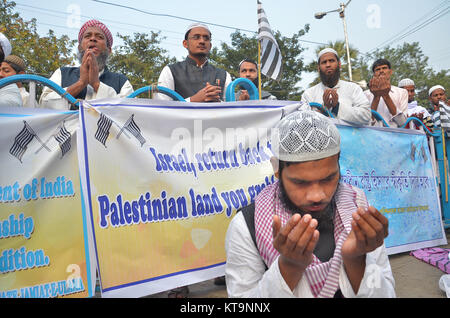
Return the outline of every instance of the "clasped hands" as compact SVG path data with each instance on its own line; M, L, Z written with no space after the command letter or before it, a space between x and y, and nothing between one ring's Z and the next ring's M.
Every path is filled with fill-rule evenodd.
M294 214L289 220L286 225L282 227L280 218L276 214L273 218L273 243L275 248L280 254L280 262L287 267L294 268L300 272L304 272L311 263L313 259L313 253L319 239L320 234L317 229L318 223L311 215L307 214L302 217L298 214ZM354 259L363 256L381 246L388 235L388 220L378 210L373 207L369 207L369 209L358 208L356 212L352 214L352 229L342 247L341 251L343 259Z

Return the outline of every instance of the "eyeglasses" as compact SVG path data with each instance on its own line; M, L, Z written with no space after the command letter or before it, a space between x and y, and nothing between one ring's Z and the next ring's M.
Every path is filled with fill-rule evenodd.
M208 42L211 41L211 37L208 35L202 35L196 34L194 35L189 37L189 39L193 40L197 40L196 41L200 39L201 37L204 41Z

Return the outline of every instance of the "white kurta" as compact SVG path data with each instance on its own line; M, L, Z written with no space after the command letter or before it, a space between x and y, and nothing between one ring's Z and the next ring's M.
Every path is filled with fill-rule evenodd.
M159 77L158 82L158 86L160 86L165 87L174 91L175 91L175 83L172 72L171 71L169 66L165 66L162 71ZM224 87L223 98L225 101L226 91L228 86L232 81L231 76L227 71L226 73L226 78ZM172 100L172 98L162 93L158 93L154 95L154 98L160 100ZM190 102L190 97L187 97L189 98L185 98L186 102Z
M370 104L361 87L355 83L339 80L338 84L332 89L336 89L339 97L339 110L337 118L346 121L357 124L366 125L370 125L371 115L371 109ZM308 103L318 103L324 105L323 99L323 95L326 89L330 89L321 83L320 82L319 84L307 89L302 96L302 101Z
M15 83L6 86L2 88L0 88L0 107L21 107L23 106L22 97L21 97L19 89Z
M408 93L406 89L400 88L395 86L391 86L391 90L389 94L391 98L397 109L397 115L392 115L389 110L383 99L382 97L376 110L384 119L389 126L396 128L401 127L406 122L408 114ZM374 95L368 90L364 92L369 101L371 105L374 99ZM372 124L374 126L384 126L382 122L373 121Z
M277 258L266 272L265 265L252 239L242 213L238 213L232 220L227 231L225 244L227 259L225 271L228 296L232 298L312 298L313 296L305 276L299 281L294 291L289 288L280 272ZM369 297L380 298L396 297L394 288L395 284L385 247L384 245L366 255L366 269L357 294L355 294L342 264L339 279L339 286L344 298L365 298Z
M130 82L126 81L124 85L123 85L118 95L115 89L101 82L99 86L97 93L90 84L87 87L87 91L85 99L86 101L90 100L108 98L125 98L134 92L133 88ZM52 88L45 87L42 93L39 104L41 108L63 109L64 110L70 109L70 106L66 99L65 99L51 89ZM62 81L61 69L57 69L54 73L50 78L50 80L59 85L61 85ZM103 70L99 74L100 77L103 73ZM68 87L64 87L65 91Z

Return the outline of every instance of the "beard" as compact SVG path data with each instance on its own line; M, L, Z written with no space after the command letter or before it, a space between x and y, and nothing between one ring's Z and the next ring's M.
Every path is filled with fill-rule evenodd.
M110 54L108 50L107 50L100 52L99 56L96 56L97 63L99 68L99 71L102 71L105 67ZM82 63L83 58L86 51L84 50L80 50L80 48L77 54L77 57L80 64Z
M333 88L338 82L340 78L340 70L338 67L335 72L329 75L327 75L320 70L319 72L321 81L326 87Z

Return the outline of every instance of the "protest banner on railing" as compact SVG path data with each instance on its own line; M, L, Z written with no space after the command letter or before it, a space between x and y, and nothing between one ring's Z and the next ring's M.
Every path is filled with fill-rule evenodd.
M203 104L155 101L139 99L97 101L83 104L79 113L36 110L2 109L0 113L0 136L2 172L0 178L0 297L86 297L94 295L95 265L91 263L96 259L103 297L139 297L206 280L224 274L225 257L224 242L229 222L238 209L252 202L262 189L275 181L271 164L270 129L284 116L298 108L302 103L279 101L257 101ZM340 161L342 181L364 189L370 203L382 212L390 221L389 235L385 242L389 254L393 254L447 243L442 225L438 190L425 134L414 130L355 127L336 121L341 134L342 150Z
M388 254L394 254L447 243L442 221L439 192L434 171L426 134L416 130L405 129L371 128L358 128L342 125L338 126L342 138L341 159L341 178L343 182L356 186L364 190L370 205L374 206L389 219L389 235L385 240Z
M0 112L0 161L1 165L0 184L0 297L15 298L86 297L94 295L95 281L95 269L89 255L87 232L87 221L83 213L77 152L76 131L79 127L78 115L75 111L65 113L45 110L2 108Z

